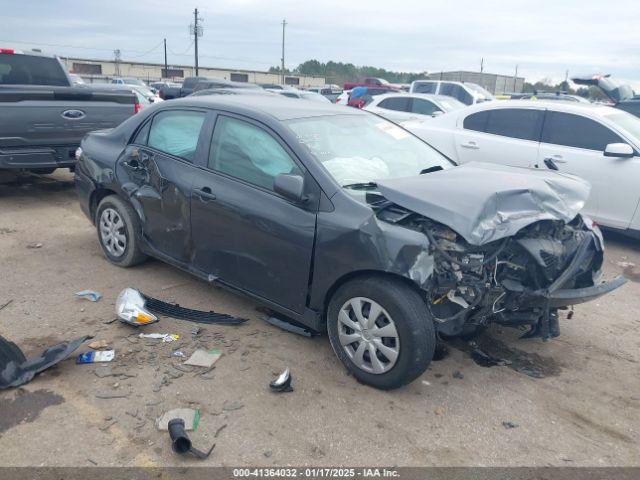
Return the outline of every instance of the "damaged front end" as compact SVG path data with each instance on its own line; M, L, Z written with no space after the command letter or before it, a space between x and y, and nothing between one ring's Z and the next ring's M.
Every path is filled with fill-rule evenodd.
M434 261L434 271L428 283L422 286L426 293L427 305L439 331L447 335L469 334L492 322L507 326L529 326L530 330L525 336L539 336L545 339L559 335L558 310L596 298L621 286L626 280L622 277L600 284L601 267L603 262L603 245L600 232L590 221L578 215L570 222L559 220L541 220L524 227L514 235L480 245L474 245L445 225L389 202L381 202L375 207L377 216L381 220L422 232L428 237Z

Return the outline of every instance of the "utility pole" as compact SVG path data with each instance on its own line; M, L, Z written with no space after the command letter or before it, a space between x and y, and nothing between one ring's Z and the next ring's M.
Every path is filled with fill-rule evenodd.
M514 93L519 93L516 90L517 87L516 87L518 71L518 65L516 65L515 68L514 83L514 87L513 89Z
M161 75L165 78L168 78L168 73L167 54L167 48L166 37L164 40L164 75Z
M120 70L121 52L119 49L115 49L117 50L114 50L115 72L116 76L120 76L121 75Z
M284 86L285 82L285 33L286 21L287 20L283 19L282 24L282 56L281 60L282 76L282 83Z
M204 20L198 16L198 10L199 9L195 8L194 13L194 23L190 25L190 33L194 36L195 54L195 74L197 77L199 73L198 54L198 38L203 36L203 27L198 23Z
M483 73L484 69L484 58L481 58L480 71L481 75Z

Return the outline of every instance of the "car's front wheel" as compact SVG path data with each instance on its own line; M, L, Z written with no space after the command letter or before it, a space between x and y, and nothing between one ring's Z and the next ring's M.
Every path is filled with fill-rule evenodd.
M133 208L115 195L109 195L99 202L96 214L96 224L99 241L106 258L113 264L123 267L129 267L140 263L146 259L146 255L141 251L139 235L140 229L138 218Z
M351 373L361 382L382 389L393 389L409 383L425 371L434 354L436 338L433 322L424 302L417 291L400 281L382 276L371 276L350 281L341 286L332 297L327 310L327 325L330 342L337 356Z

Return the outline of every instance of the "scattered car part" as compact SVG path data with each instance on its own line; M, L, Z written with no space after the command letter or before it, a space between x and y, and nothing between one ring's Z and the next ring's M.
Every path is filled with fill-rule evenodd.
M214 349L208 351L201 349L196 350L184 364L185 365L198 366L202 367L211 368L215 363L223 354L218 350Z
M176 334L163 334L159 333L143 334L139 334L139 338L142 338L158 340L162 340L162 343L169 343L177 340L181 337Z
M304 336L309 337L313 337L313 332L303 327L294 324L271 315L267 315L263 318L266 322L271 324L284 330Z
M0 389L5 389L22 385L30 381L37 374L49 368L67 358L86 340L92 338L91 336L84 336L71 341L66 341L47 348L39 355L27 359L16 344L0 336Z
M108 346L108 342L105 340L98 340L92 342L88 344L88 347L94 350L98 350L109 347Z
M271 389L276 392L290 392L294 390L291 385L292 381L292 377L290 373L290 369L287 367L278 377L278 378L271 382L269 385Z
M125 288L118 296L116 302L116 313L119 319L125 323L136 326L145 325L159 321L157 317L145 309L145 305L146 301L144 296L137 290L132 288Z
M183 408L177 408L164 412L161 416L156 419L156 425L159 430L167 431L169 422L173 419L182 419L184 423L186 431L197 429L199 425L200 413L199 409Z
M191 441L187 435L185 429L185 421L181 418L174 418L168 422L168 429L170 437L172 441L172 448L176 453L183 454L190 453L200 459L207 459L215 447L214 443L208 452L203 452L193 447Z
M92 351L83 353L78 356L76 360L76 364L83 364L105 362L109 362L113 360L115 356L115 350L105 350L103 351Z
M101 298L101 294L92 290L81 290L83 291L76 292L75 295L76 297L86 299L92 302L96 302Z
M158 314L168 316L173 318L207 324L238 325L244 323L247 319L233 317L233 316L212 311L207 312L199 310L190 309L182 307L178 304L172 304L141 294L145 301L145 305L147 309Z

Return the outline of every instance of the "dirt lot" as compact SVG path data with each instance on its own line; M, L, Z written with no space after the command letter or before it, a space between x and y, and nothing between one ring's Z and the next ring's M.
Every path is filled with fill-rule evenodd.
M215 442L217 446L207 465L337 465L628 466L640 464L640 316L640 244L609 233L605 272L609 277L621 273L625 262L638 264L625 270L634 280L602 300L577 307L573 319L561 321L562 335L553 341L518 340L519 331L493 329L483 343L514 361L513 365L485 368L476 364L457 344L449 347L450 353L409 386L393 392L381 392L359 384L340 366L324 336L310 339L282 331L265 323L253 302L212 287L157 260L132 269L114 268L103 259L94 230L76 203L71 174L62 172L0 187L0 306L11 301L0 313L0 331L29 353L62 340L88 334L107 341L116 349L116 359L109 365L116 376L98 376L94 365L77 365L71 358L18 389L0 392L0 465L72 466L111 465L184 465L198 462L172 454L167 434L156 430L154 419L166 409L195 406L201 410L200 428L190 434L195 446L203 449ZM115 296L128 285L151 295L195 308L220 311L251 319L240 327L205 326L197 338L191 335L192 323L164 318L143 331L180 334L180 342L161 344L136 339L136 330L113 320ZM198 345L222 350L223 356L208 375L183 368L171 351L179 348L189 355ZM295 392L279 395L270 392L266 384L286 366L291 366ZM74 292L92 288L104 296L97 304L74 298ZM527 375L532 369L542 374L543 379ZM506 428L502 422L512 422L516 428Z

